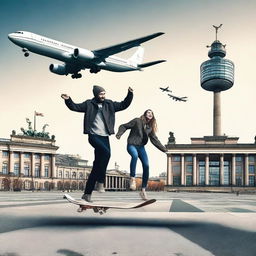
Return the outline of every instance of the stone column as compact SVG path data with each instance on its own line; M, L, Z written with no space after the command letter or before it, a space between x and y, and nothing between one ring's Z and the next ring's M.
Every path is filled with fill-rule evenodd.
M9 175L12 171L13 174L14 170L14 166L13 155L13 151L10 151L9 154L9 168L8 173Z
M56 178L56 173L55 162L55 158L56 158L55 154L52 154L51 161L51 177L49 178ZM71 177L72 179L72 176Z
M120 191L122 187L122 182L121 177L117 178L119 179L119 183L118 188Z
M167 157L167 185L173 185L173 178L172 169L172 165L171 154L168 154Z
M2 157L3 151L1 149L0 154L0 172L2 172ZM1 184L0 187L1 189Z
M40 159L40 178L43 177L44 177L44 154L41 154Z
M232 165L231 169L232 167L231 173L232 171L231 178L232 180L231 183L234 187L236 184L236 159L235 154L232 154Z
M249 184L249 158L248 154L245 154L245 167L244 178L244 182L245 186L248 186Z
M181 185L186 185L185 179L186 181L184 166L184 154L182 154L181 157Z
M196 160L196 154L194 154L193 157L193 185L196 186L197 184L197 160L196 162L197 158Z
M24 153L22 152L20 152L20 175L23 174L24 174Z
M206 154L205 159L205 185L208 186L209 184L209 154Z
M224 185L224 156L222 153L220 156L220 181L219 181L221 186Z
M125 190L125 179L126 178L122 177L122 190Z
M35 158L34 153L31 153L31 172L30 176L33 177L35 176Z

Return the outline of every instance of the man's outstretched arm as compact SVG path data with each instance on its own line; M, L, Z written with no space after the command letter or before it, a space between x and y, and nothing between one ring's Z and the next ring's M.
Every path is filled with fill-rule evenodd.
M128 89L128 93L124 100L121 102L113 102L114 104L115 112L123 110L127 108L128 108L131 103L133 99L133 90L130 86Z
M73 111L80 112L85 112L86 110L86 106L85 102L78 104L74 103L71 98L71 97L66 94L61 94L61 99L62 97L65 101L65 103L68 108Z

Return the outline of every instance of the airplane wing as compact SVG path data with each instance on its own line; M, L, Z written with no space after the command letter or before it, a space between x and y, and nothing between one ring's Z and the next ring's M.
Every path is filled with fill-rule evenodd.
M159 36L164 34L163 32L159 32L147 36L132 40L119 44L104 48L96 50L93 51L94 55L99 58L102 59L104 59L111 55L117 54L118 53L129 49L140 45L140 44Z

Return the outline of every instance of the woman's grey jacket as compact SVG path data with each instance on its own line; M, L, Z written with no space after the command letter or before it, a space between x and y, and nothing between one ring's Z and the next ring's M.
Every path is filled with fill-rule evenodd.
M146 126L140 118L136 118L125 124L120 125L118 131L116 135L117 137L121 137L127 129L131 129L127 142L132 145L138 146L142 146L147 144L149 138L152 144L160 150L164 152L167 152L166 148L162 145L153 131L152 128L146 127Z

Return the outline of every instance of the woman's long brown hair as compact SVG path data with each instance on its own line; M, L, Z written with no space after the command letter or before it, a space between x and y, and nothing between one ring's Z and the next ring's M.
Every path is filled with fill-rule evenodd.
M141 118L144 124L149 124L150 128L152 128L152 130L155 134L157 131L157 125L155 117L153 111L151 109L147 109L144 113L140 118ZM148 122L147 123L146 115L148 111L151 111L153 116L153 118Z

